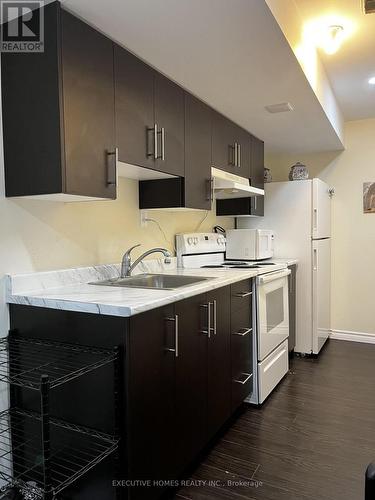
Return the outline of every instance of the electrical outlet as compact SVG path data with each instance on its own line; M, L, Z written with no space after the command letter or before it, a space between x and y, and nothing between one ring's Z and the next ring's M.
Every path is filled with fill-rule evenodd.
M141 210L140 213L140 226L143 227L147 227L148 222L147 221L147 211L143 210Z

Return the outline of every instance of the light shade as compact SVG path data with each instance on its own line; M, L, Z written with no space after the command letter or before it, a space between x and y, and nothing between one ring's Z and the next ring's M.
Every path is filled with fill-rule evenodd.
M373 77L371 77L368 82L370 85L375 85L375 76Z

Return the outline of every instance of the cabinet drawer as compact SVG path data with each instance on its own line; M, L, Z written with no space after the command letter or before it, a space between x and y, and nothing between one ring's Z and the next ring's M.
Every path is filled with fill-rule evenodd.
M252 330L252 310L250 306L250 309L246 303L245 306L237 309L236 311L232 311L231 320L231 334L241 333L243 330L251 328Z
M259 393L259 402L263 403L264 401L274 388L278 384L288 371L289 367L288 344L288 340L285 340L280 346L258 365Z
M232 313L240 309L245 308L251 312L252 306L252 280L244 280L242 281L231 285L231 303Z
M253 333L251 328L243 329L231 333L231 345L232 367L232 409L234 412L236 408L241 405L245 398L250 395L253 389L253 366L252 357Z

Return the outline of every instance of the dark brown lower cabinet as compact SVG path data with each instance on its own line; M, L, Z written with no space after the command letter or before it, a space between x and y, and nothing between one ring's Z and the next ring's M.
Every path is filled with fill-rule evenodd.
M206 443L207 425L206 419L207 411L207 361L208 337L206 333L205 313L207 301L205 295L200 295L175 303L175 312L178 323L178 357L176 357L176 389L175 396L176 406L175 423L176 427L175 432L176 448L175 459L178 471L182 473L184 469L197 455Z
M208 383L207 425L208 437L210 438L221 428L223 424L231 415L231 359L229 355L230 349L230 287L225 287L208 293L207 299L216 322L208 343L208 357L207 361L208 375L207 385Z
M215 435L251 391L252 378L244 382L251 369L251 332L245 332L251 323L251 279L230 286L224 287L127 318L123 318L15 305L10 307L11 327L17 329L20 335L49 339L52 331L54 340L105 347L119 346L125 354L122 381L123 389L122 396L124 411L123 425L120 429L120 461L114 455L100 470L101 494L92 493L92 474L90 481L82 480L71 487L67 493L73 500L114 500L116 491L111 482L116 478L138 482L137 486L127 485L120 487L123 497L132 500L152 500L160 498L166 488L165 481L177 480ZM83 377L64 386L51 406L54 416L106 432L114 433L114 402L113 369L105 367L91 376ZM23 391L12 392L11 403L21 408L37 411L38 400Z
M231 285L231 348L232 370L232 410L234 411L252 391L253 385L253 339L252 316L252 280L247 280Z
M148 480L155 481L175 477L177 471L175 467L175 362L174 353L166 349L174 344L173 326L174 310L173 305L168 307L155 309L144 314L140 314L131 318L128 341L128 421L129 477L134 480ZM130 492L130 497L136 499L147 499L156 498L159 492L157 488L143 487L136 486Z

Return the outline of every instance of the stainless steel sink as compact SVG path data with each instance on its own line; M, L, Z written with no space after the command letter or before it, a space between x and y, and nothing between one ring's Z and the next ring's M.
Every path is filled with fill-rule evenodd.
M178 275L154 274L143 274L139 275L123 278L117 278L101 281L88 283L92 285L97 285L132 288L160 289L167 290L171 290L186 286L190 286L200 282L212 279L207 277L188 276Z

